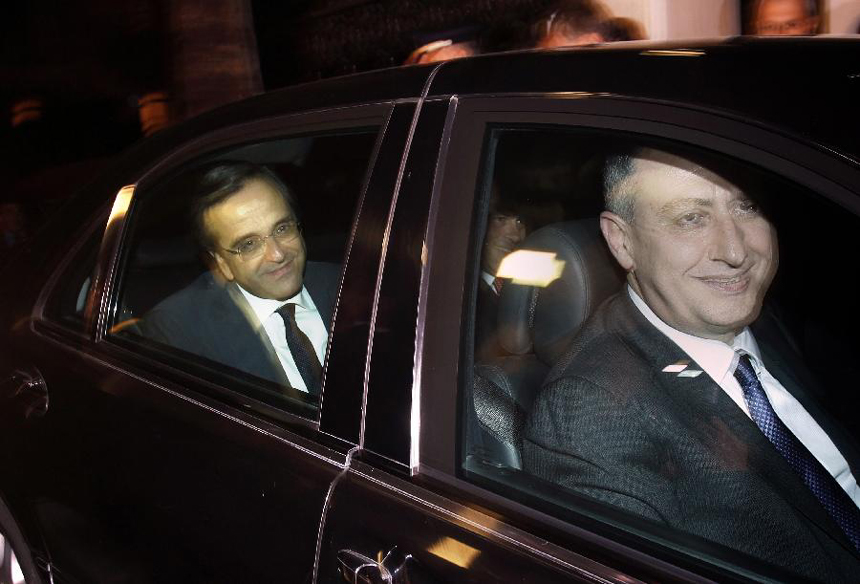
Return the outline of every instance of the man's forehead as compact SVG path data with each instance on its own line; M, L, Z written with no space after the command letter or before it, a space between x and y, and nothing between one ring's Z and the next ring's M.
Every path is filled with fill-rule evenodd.
M631 179L634 183L634 192L640 194L649 194L653 195L668 194L695 188L704 189L718 188L723 190L740 191L735 185L723 176L697 163L680 156L660 151L648 151L642 156L634 157ZM691 195L696 193L685 193Z
M229 236L238 232L243 232L257 226L264 230L268 229L270 225L288 217L292 217L293 213L288 203L278 190L263 180L251 180L243 188L207 210L204 214L204 219L217 234Z

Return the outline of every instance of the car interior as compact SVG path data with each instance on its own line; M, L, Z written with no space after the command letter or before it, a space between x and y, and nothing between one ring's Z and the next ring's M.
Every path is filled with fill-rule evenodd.
M499 296L498 334L501 346L509 354L476 364L472 396L475 418L473 422L470 453L516 470L521 468L521 434L526 414L551 367L559 360L585 321L600 303L620 288L624 280L623 273L611 257L603 241L596 218L550 224L535 231L521 243L521 249L553 253L564 265L563 274L545 287L524 285L513 282L504 286Z
M301 206L300 215L309 261L341 263L351 228L355 207L376 135L367 131L330 136L302 137L249 145L197 161L201 163L213 160L249 160L266 166L275 172L293 192ZM191 235L188 197L180 196L190 188L185 182L192 176L193 166L180 169L167 179L148 189L144 187L138 209L133 210L134 222L129 238L130 250L125 259L117 312L111 332L137 334L134 324L159 302L188 285L210 267L207 258Z

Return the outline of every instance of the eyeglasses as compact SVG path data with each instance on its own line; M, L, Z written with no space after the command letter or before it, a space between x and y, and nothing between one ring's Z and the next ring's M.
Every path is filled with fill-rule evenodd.
M266 240L271 238L280 243L287 243L293 241L299 236L301 229L301 224L294 220L289 220L278 224L270 235L264 236L252 236L244 239L239 243L235 249L225 249L223 250L239 256L243 259L250 259L259 256L265 248Z

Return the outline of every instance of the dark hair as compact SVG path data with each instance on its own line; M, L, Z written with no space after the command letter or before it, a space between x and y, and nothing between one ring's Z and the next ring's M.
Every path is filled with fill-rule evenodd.
M214 241L205 226L204 215L207 210L221 203L245 187L250 181L257 180L265 181L279 193L295 214L299 214L295 199L290 191L274 172L264 166L245 161L214 161L195 170L194 192L191 210L192 225L196 239L205 250L214 249Z
M547 36L553 31L560 30L571 36L578 36L590 33L600 33L602 24L608 17L606 9L600 4L592 0L561 0L551 4L532 25L533 44L537 44L541 39Z
M605 42L629 41L634 40L641 40L646 38L641 24L631 18L615 17L605 20L600 27L600 32Z

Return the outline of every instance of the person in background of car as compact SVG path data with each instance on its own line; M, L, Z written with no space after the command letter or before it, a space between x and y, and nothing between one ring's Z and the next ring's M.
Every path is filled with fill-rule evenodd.
M523 457L525 470L588 497L746 553L811 578L850 582L860 571L857 552L860 545L860 492L855 479L860 457L852 438L819 408L813 396L820 392L770 310L762 311L763 299L778 268L777 230L742 186L753 179L729 180L718 163L643 148L631 156L610 156L606 169L606 210L599 223L612 254L627 273L627 286L598 309L548 377L526 424Z
M287 187L268 168L247 162L216 162L199 170L198 192L194 196L193 219L198 242L213 261L213 270L200 276L190 285L167 298L145 315L139 325L144 336L312 395L319 394L321 366L324 358L339 271L334 265L306 261L306 252L295 201Z
M499 296L505 281L496 275L503 259L514 250L525 238L527 234L526 226L516 209L502 203L496 192L491 199L481 257L481 270L478 286L478 297L476 307L476 347L475 354L477 362L484 362L494 357L505 354L498 340L498 327L497 320Z
M461 28L431 33L415 34L418 46L404 61L403 65L432 63L470 56L479 53L475 38L478 28L468 26Z
M602 4L595 0L562 0L552 5L542 13L532 26L533 45L538 48L553 48L569 46L580 46L604 42L602 31L603 23L610 17L610 13Z
M820 22L816 0L754 0L751 10L751 30L758 35L818 35Z

